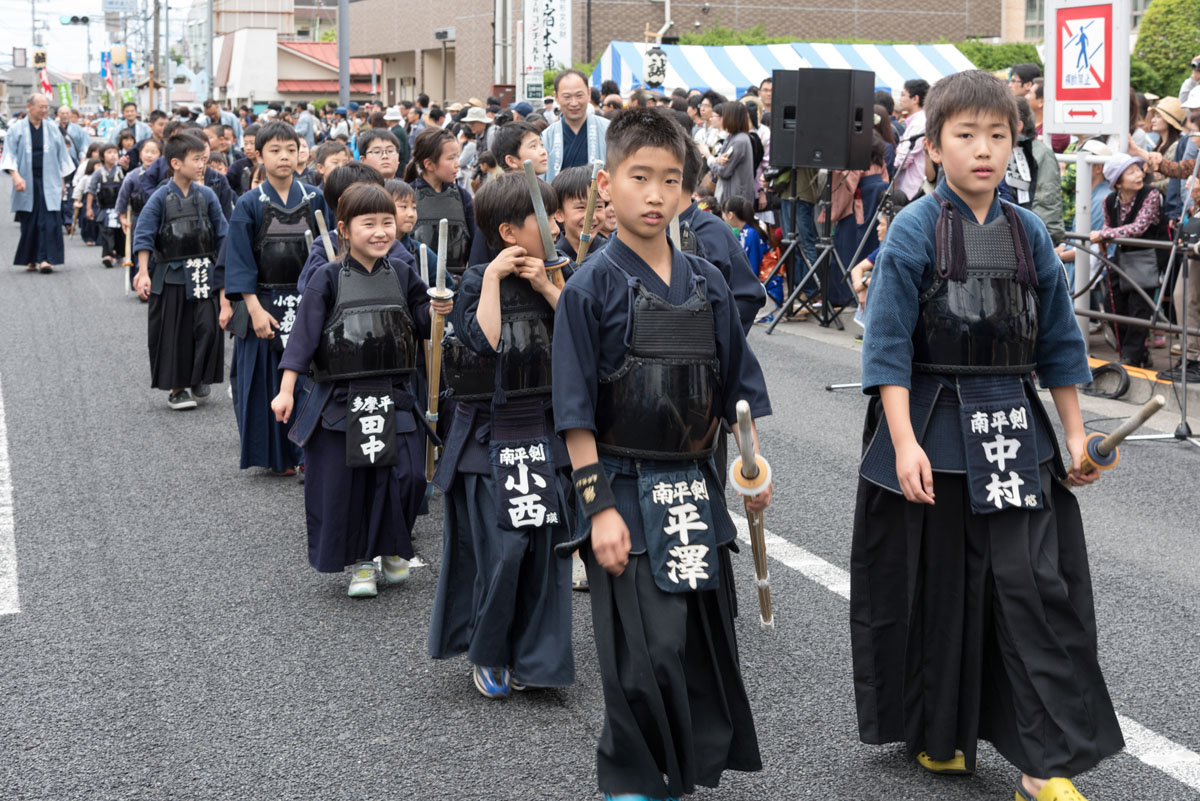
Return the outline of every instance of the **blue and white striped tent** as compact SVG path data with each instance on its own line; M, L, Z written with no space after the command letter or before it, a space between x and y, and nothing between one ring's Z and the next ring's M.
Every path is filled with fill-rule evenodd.
M932 84L945 75L974 68L973 64L951 44L924 45L844 44L795 42L788 44L741 46L695 46L661 45L667 56L667 77L662 88L668 91L678 87L705 90L711 88L728 97L741 97L749 86L758 84L776 69L823 68L868 70L874 72L876 88L898 95L905 80L921 78ZM623 94L643 86L643 55L651 45L628 42L611 42L592 73L591 83L598 88L607 78L616 81Z

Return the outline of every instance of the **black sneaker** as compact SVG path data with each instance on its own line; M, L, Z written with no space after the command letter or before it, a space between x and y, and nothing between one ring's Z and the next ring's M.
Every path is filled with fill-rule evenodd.
M168 399L168 405L173 410L182 410L195 409L198 405L188 389L183 389L177 391L171 392Z
M1182 372L1183 364L1182 359L1170 369L1161 371L1157 375L1158 378L1165 381L1176 382L1180 381L1184 378ZM1200 360L1190 360L1186 361L1187 379L1189 383L1194 382L1200 383Z
M111 269L114 265L114 259L110 256L103 256L102 259L102 264L105 269Z
M199 401L205 401L211 396L211 385L207 384L199 384L192 387L190 391L192 396Z

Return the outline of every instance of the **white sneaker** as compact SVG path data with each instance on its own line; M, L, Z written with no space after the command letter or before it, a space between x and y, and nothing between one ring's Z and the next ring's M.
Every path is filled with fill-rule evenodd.
M381 561L383 577L388 584L396 584L404 582L408 580L410 576L410 564L408 560L398 556L382 556Z
M352 573L348 591L349 597L375 597L378 593L377 583L378 577L378 571L373 561L364 561L357 565Z
M579 554L576 553L572 555L572 589L576 591L589 591L589 586L587 577L586 568Z

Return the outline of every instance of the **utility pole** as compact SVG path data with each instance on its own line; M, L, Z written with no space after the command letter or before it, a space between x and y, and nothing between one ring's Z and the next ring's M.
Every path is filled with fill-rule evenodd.
M349 0L338 0L337 29L338 54L339 62L339 106L348 107L350 100L350 56L348 23L349 9Z
M155 87L159 73L160 57L160 5L159 0L155 0L154 5L153 34L152 62L148 71L149 77L148 92L151 108L155 105L156 92Z
M214 16L214 8L215 0L208 0L207 5L207 21L206 25L207 35L207 42L206 46L207 58L206 70L207 72L207 97L215 98L215 85L213 45L215 37Z
M173 64L171 49L171 40L169 6L169 0L163 0L164 9L165 51L164 68L163 73L165 80L163 109L170 114L171 108L171 103L170 99L172 82L171 76Z

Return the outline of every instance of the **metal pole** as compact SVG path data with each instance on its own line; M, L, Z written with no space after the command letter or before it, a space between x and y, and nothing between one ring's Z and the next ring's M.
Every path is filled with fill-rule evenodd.
M349 12L349 0L338 0L337 29L338 54L339 62L339 106L347 107L350 101L350 55L348 22Z
M1092 188L1092 168L1087 159L1089 152L1081 148L1076 154L1076 205L1075 230L1079 232L1091 232L1091 214L1090 207ZM1082 248L1075 248L1074 292L1078 292L1091 281L1091 256ZM1090 318L1078 314L1076 318L1081 331L1085 346L1085 354L1089 349L1089 334ZM1075 299L1075 308L1080 311L1088 311L1090 307L1090 292L1081 295Z
M206 49L207 97L215 97L214 53L213 48L215 36L214 17L214 8L215 0L208 0L207 5L206 31L207 35Z
M441 93L443 107L446 103L447 85L447 66L446 62L447 52L447 42L443 38L442 45L442 57L441 61L442 81L442 93Z
M148 96L149 104L152 109L156 103L155 83L159 75L160 62L160 5L159 0L155 0L154 7L152 65L149 70Z
M171 109L171 91L172 81L171 76L173 63L171 51L171 40L169 6L170 0L164 0L164 14L165 56L163 73L164 77L164 110L170 113Z

